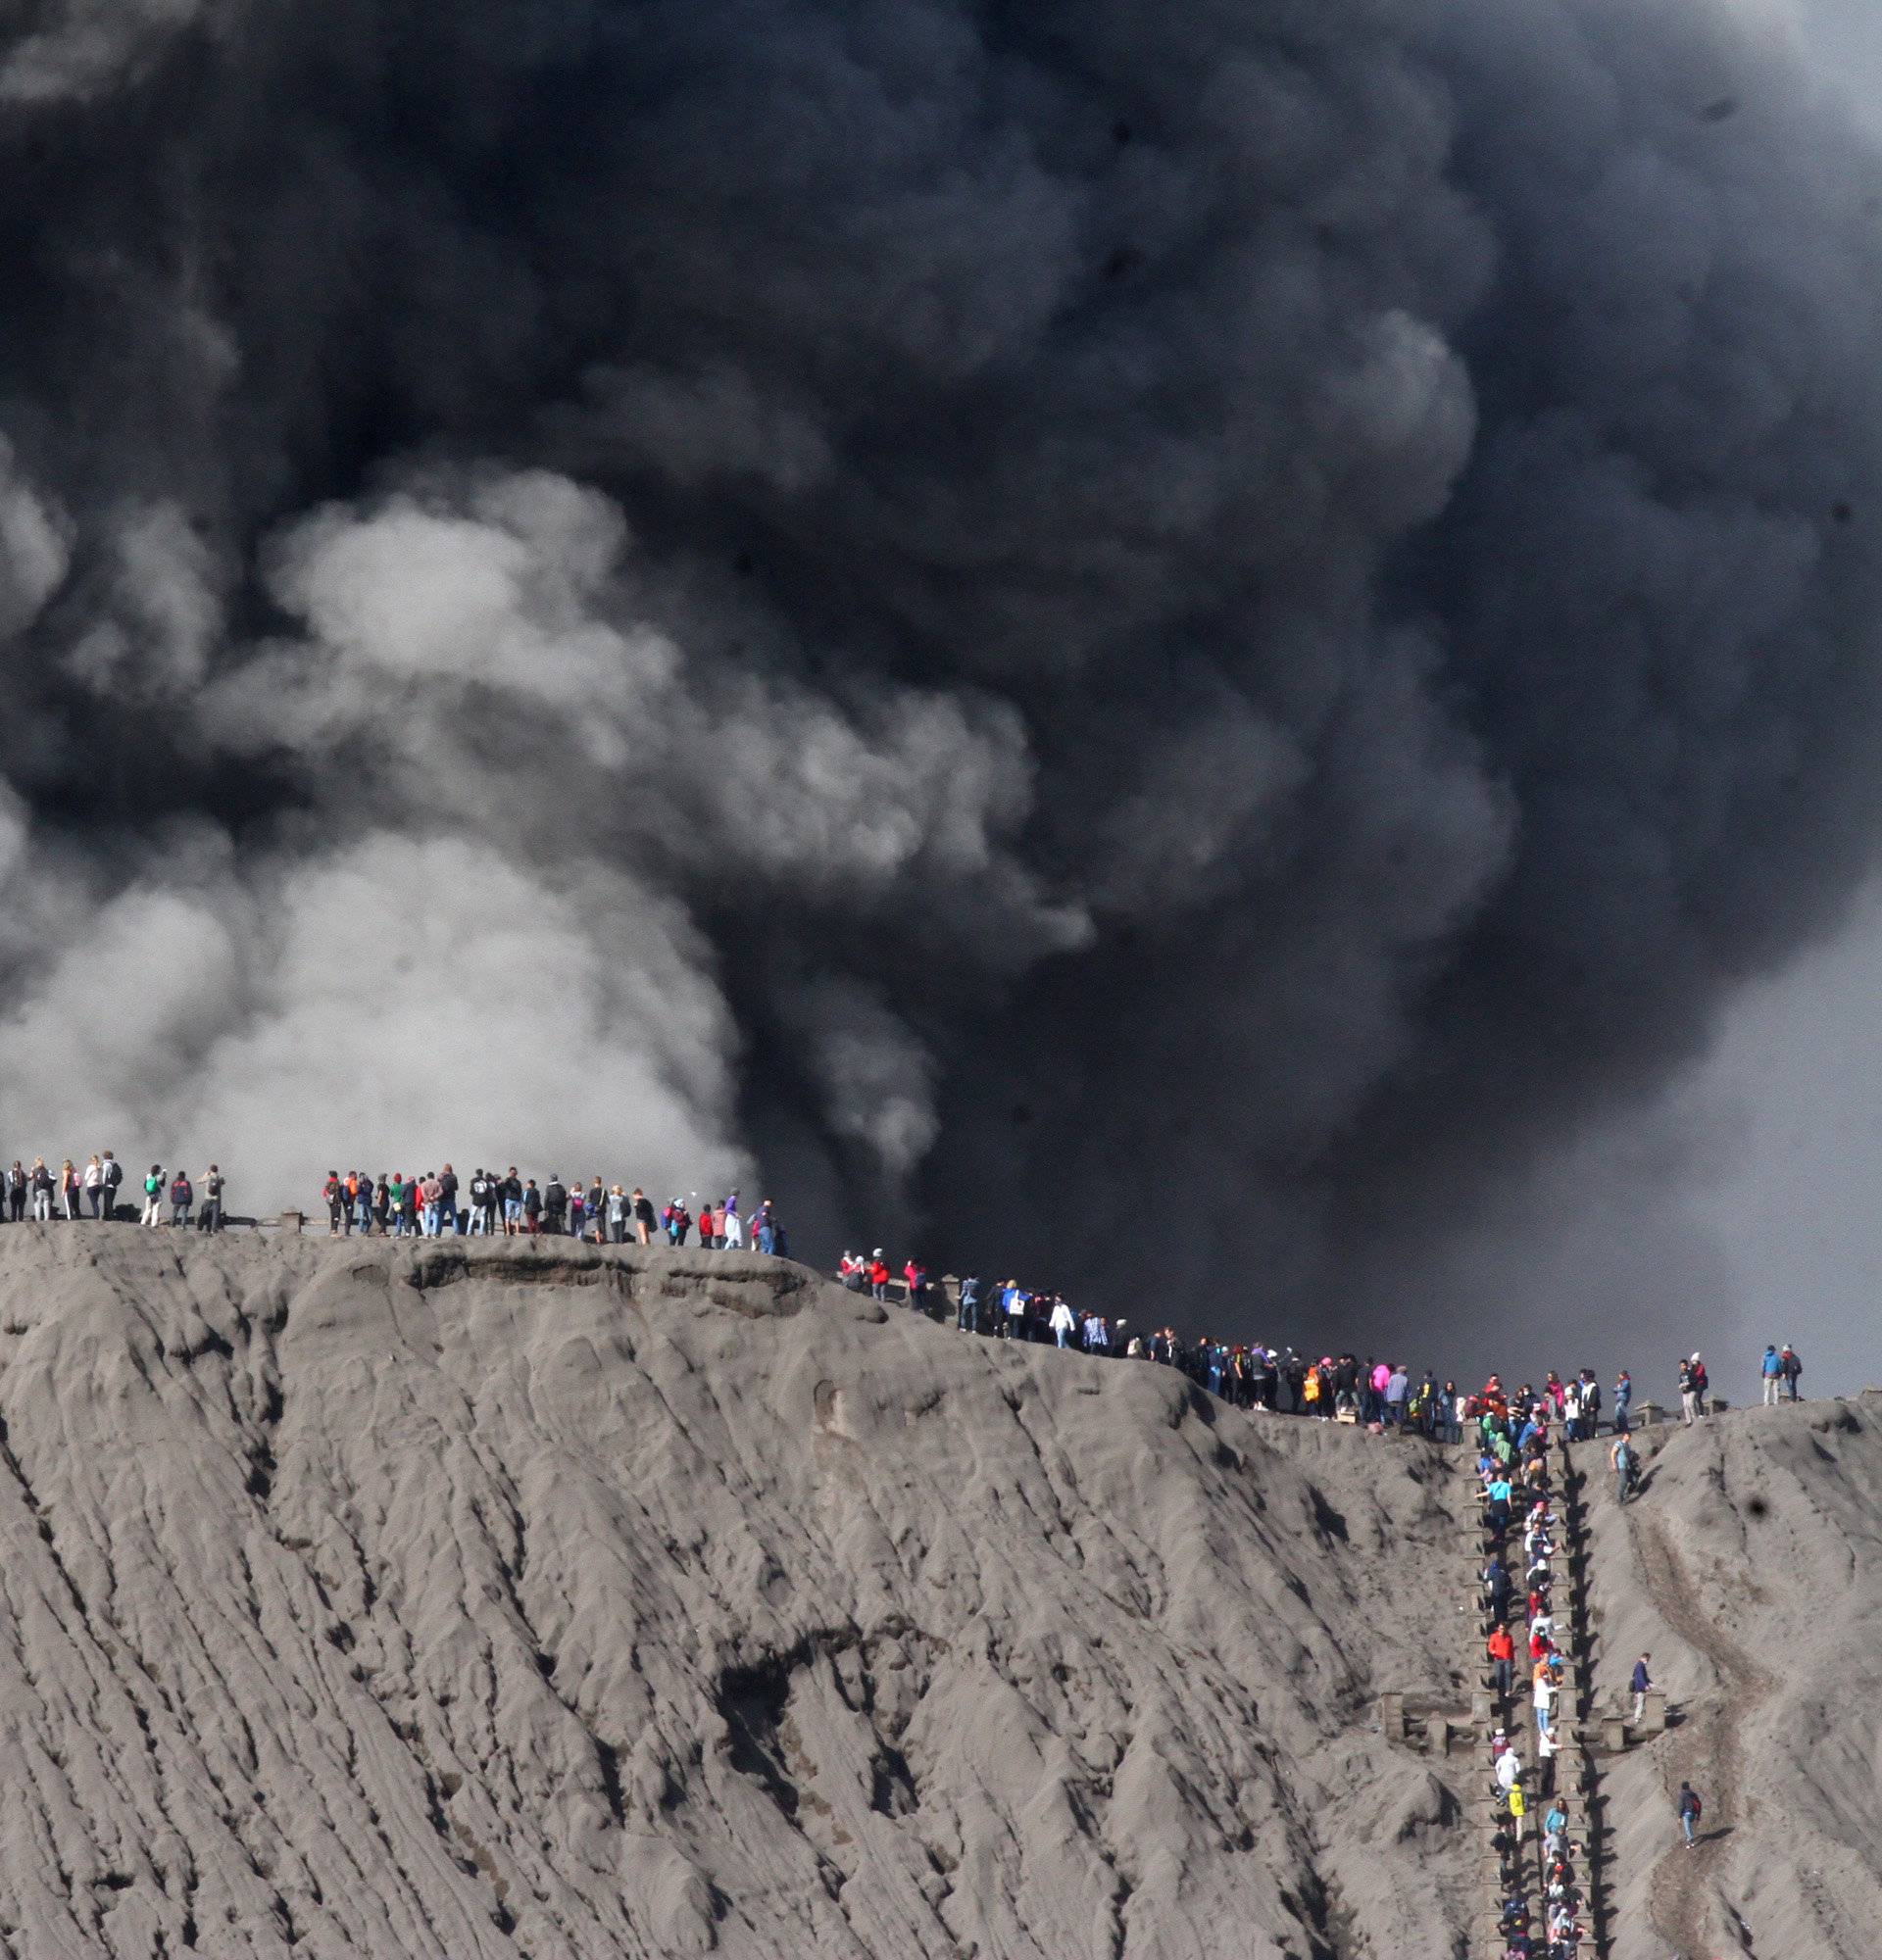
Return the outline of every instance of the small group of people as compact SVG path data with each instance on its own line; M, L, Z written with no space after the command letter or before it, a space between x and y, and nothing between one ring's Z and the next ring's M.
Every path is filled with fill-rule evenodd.
M143 1180L144 1204L139 1221L146 1227L155 1229L166 1225L180 1229L190 1226L194 1209L194 1222L199 1233L214 1233L224 1229L226 1181L217 1164L212 1163L201 1178L201 1203L197 1208L198 1191L185 1170L167 1171L162 1164L154 1163ZM170 1214L167 1221L163 1215L167 1205Z
M1011 1278L990 1291L976 1273L960 1279L955 1302L956 1326L962 1331L1107 1355L1120 1351L1117 1337L1126 1323L1094 1313L1076 1311L1061 1295L1031 1292ZM881 1247L866 1254L844 1250L835 1273L840 1285L883 1302L898 1298L911 1309L927 1315L934 1309L938 1294L922 1261L911 1256L898 1272L892 1269ZM1142 1342L1131 1342L1132 1358L1142 1357Z
M36 1156L29 1167L18 1158L0 1176L5 1200L0 1212L10 1223L25 1222L29 1210L33 1222L50 1222L58 1215L69 1221L113 1221L117 1215L119 1195L126 1180L122 1162L112 1150L91 1154L82 1168L67 1157L56 1172L43 1156ZM213 1233L224 1228L226 1180L213 1162L197 1181L181 1168L172 1171L155 1162L141 1181L143 1202L138 1218L145 1227L188 1227L193 1221L200 1232Z
M34 1222L51 1222L56 1213L68 1221L109 1219L115 1215L117 1197L124 1178L123 1165L111 1150L92 1154L82 1168L68 1156L55 1171L43 1156L36 1156L29 1167L17 1158L4 1173L5 1201L4 1214L11 1222L23 1222L29 1212Z
M513 1165L503 1172L478 1166L465 1182L447 1161L440 1170L410 1177L401 1172L329 1171L321 1191L332 1236L430 1237L457 1236L563 1236L597 1243L684 1246L696 1235L702 1249L745 1249L748 1231L737 1192L700 1203L697 1213L678 1196L658 1209L639 1185L629 1191L595 1174L589 1183L565 1183L555 1171L541 1184ZM759 1251L783 1256L789 1247L772 1200L766 1199L749 1220L750 1244Z
M1795 1402L1801 1398L1799 1386L1802 1370L1801 1358L1792 1345L1786 1342L1781 1348L1768 1343L1759 1363L1763 1404L1774 1405L1782 1398Z

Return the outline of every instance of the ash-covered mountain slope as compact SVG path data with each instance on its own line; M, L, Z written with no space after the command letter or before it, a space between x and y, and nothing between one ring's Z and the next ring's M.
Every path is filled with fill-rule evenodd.
M1676 1718L1664 1736L1614 1760L1604 1780L1616 1855L1615 1960L1750 1955L1756 1960L1869 1960L1882 1951L1882 1394L1742 1411L1656 1437L1641 1497L1616 1507L1605 1477L1592 1483L1592 1592L1600 1672L1616 1695L1637 1653L1648 1652ZM1681 1778L1690 1779L1708 1808L1699 1844L1690 1855L1677 1843L1673 1802Z
M1000 1347L860 1301L794 1266L728 1253L617 1252L511 1242L407 1247L60 1227L0 1234L1 1528L0 1696L10 1767L0 1784L0 1937L16 1956L218 1954L910 1956L1319 1956L1401 1950L1408 1927L1443 1953L1469 1916L1469 1861L1452 1790L1372 1728L1380 1688L1455 1690L1466 1654L1453 1475L1422 1449L1220 1408L1164 1369Z

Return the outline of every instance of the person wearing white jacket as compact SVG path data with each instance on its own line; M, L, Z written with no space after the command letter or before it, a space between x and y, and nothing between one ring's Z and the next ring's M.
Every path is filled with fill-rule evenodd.
M1058 1347L1064 1348L1069 1346L1069 1339L1075 1325L1073 1313L1064 1298L1056 1298L1048 1324L1056 1337Z

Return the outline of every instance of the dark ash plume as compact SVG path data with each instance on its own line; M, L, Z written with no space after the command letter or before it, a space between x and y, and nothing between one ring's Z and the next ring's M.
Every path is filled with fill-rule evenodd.
M14 1138L216 1152L268 1202L337 1152L496 1153L689 1189L767 1171L797 1196L799 1240L924 1223L936 1243L1201 1317L1191 1288L1231 1260L1250 1292L1208 1306L1278 1335L1416 1301L1468 1315L1506 1277L1460 1278L1454 1244L1595 1119L1643 1102L1700 1049L1719 1001L1832 920L1867 860L1878 818L1878 167L1786 36L1747 9L1587 0L1040 5L404 4L48 0L0 42L10 307L0 350L0 623L9 1014L0 1042Z

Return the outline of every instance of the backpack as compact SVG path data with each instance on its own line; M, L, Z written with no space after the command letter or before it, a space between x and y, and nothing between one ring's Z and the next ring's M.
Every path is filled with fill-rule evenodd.
M103 1166L102 1180L106 1190L115 1192L123 1181L123 1172L121 1164L114 1158L106 1160Z
M157 1197L161 1192L163 1187L161 1179L154 1175L146 1178L144 1182L144 1191L148 1197Z
M1689 1816L1696 1822L1703 1816L1703 1804L1696 1792L1688 1790L1683 1794L1680 1804L1680 1815Z

